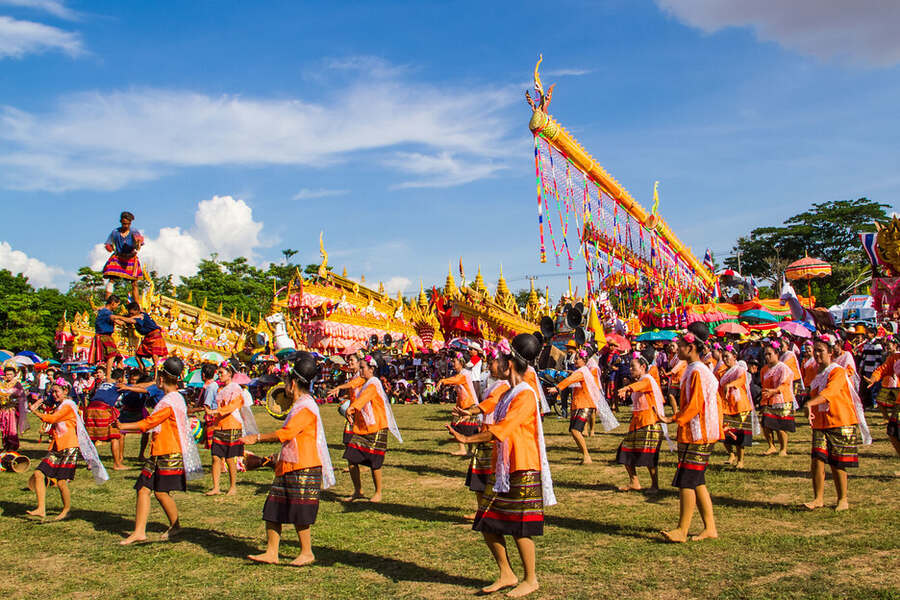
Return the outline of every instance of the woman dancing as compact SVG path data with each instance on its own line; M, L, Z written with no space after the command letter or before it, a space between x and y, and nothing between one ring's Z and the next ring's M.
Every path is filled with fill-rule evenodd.
M796 428L794 413L794 401L793 389L794 373L790 368L779 360L779 351L774 345L766 344L763 355L765 363L761 371L762 395L761 399L762 411L762 429L769 447L762 455L767 456L778 452L779 456L787 456L788 432L794 432ZM779 442L779 447L776 451L774 443L775 435Z
M465 367L463 353L458 352L453 355L452 363L457 375L439 380L438 386L451 385L455 386L456 392L456 407L460 415L469 408L478 404L478 399L470 372ZM459 416L453 424L454 428L463 435L470 435L478 431L480 426L480 418L476 417ZM469 454L465 445L460 444L459 449L449 454L456 456L465 456Z
M722 399L724 438L724 445L729 454L728 464L740 469L744 468L744 449L752 445L753 436L759 433L759 425L751 397L750 386L750 376L743 361L738 361L734 347L730 345L723 350L722 358L725 370L719 379L719 391Z
M187 406L179 390L184 364L179 358L173 357L166 360L158 372L160 386L165 394L148 417L136 422L119 423L120 431L150 432L150 454L134 486L136 493L135 527L132 533L119 544L126 545L147 541L146 528L150 510L150 496L151 490L164 511L169 522L169 527L160 537L161 541L170 540L181 531L177 506L170 494L174 491L186 491L187 481L202 477L203 471L198 450L188 424Z
M242 441L248 445L260 442L280 442L282 446L275 467L275 477L263 509L263 518L266 523L267 545L265 553L247 556L252 561L273 564L279 563L279 549L283 524L292 524L296 529L301 547L300 555L289 564L300 567L315 562L311 541L311 525L315 523L319 505L319 492L334 485L335 479L319 409L311 394L311 383L318 373L318 367L313 356L307 352L299 352L285 378L285 391L294 402L281 429L271 433L245 436Z
M230 485L226 495L235 495L237 471L236 459L244 455L244 447L241 440L244 435L259 433L249 409L245 409L242 388L232 380L237 367L231 362L225 361L218 368L218 378L222 384L216 395L217 409L204 408L206 415L212 418L213 439L211 447L212 461L212 489L204 494L208 496L220 494L220 479L223 461L227 467Z
M532 334L519 334L512 341L509 353L505 357L507 364L506 378L511 388L496 405L493 424L487 425L486 430L471 436L464 436L448 425L449 434L463 444L493 442L493 472L487 488L479 497L479 507L472 529L481 532L499 568L499 577L494 583L482 589L485 594L512 587L509 597L522 597L537 590L539 585L536 573L535 545L532 538L543 534L543 509L556 503L546 453L538 398L532 387L523 380L529 363L534 360L540 349L540 342ZM509 562L505 540L506 535L513 536L524 567L524 579L520 581L513 572Z

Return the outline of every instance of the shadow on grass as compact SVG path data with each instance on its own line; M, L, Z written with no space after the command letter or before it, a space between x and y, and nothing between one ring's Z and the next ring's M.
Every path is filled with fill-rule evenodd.
M659 530L654 528L624 526L612 523L608 523L599 521L551 515L545 515L545 525L577 531L593 533L601 533L613 536L628 537L653 540L659 538Z
M485 585L488 581L474 578L452 575L439 570L399 559L321 546L315 546L316 563L323 566L331 566L338 564L370 569L393 581L429 582L462 586L473 588Z
M422 465L394 464L387 465L391 468L396 468L416 473L418 475L439 475L456 479L465 478L466 474L466 464L461 460L461 467L458 469L451 469Z
M441 506L432 508L421 506L382 502L376 503L360 501L356 502L343 504L345 513L372 512L429 522L463 523L459 517L442 511L447 510L458 511L459 507L449 507Z

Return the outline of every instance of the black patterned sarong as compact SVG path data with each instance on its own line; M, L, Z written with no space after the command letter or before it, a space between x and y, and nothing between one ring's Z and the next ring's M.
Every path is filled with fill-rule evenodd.
M375 433L364 435L354 433L352 437L348 443L343 456L352 465L365 465L375 470L382 468L388 443L388 429L382 429Z
M823 462L840 469L854 468L858 467L858 446L860 442L860 433L858 425L854 425L825 429L813 429L812 442L812 458Z
M625 435L617 450L616 459L617 463L634 467L642 466L647 467L655 467L658 463L660 446L663 439L662 424L656 423L645 427L629 431Z
M63 450L51 450L41 462L36 469L41 472L49 479L62 480L73 480L75 475L79 451L79 447L74 447Z
M710 443L692 444L678 442L678 465L672 486L679 488L692 489L705 484L705 473L714 444Z
M319 505L319 494L322 483L322 466L291 471L275 477L271 487L263 509L263 519L270 522L281 523L289 523L301 528L307 527L315 523Z
M135 491L145 487L155 492L186 491L186 479L183 461L181 453L173 453L171 454L150 456L146 461L134 486Z
M241 441L242 433L241 429L214 430L213 434L211 448L211 455L226 459L239 457L243 456L244 450L244 445Z
M478 508L473 525L473 530L501 535L511 535L515 537L529 537L542 535L544 518L541 479L541 471L517 471L510 474L510 488L507 493L494 492L495 475L491 474L485 490L478 497Z
M492 460L493 442L485 442L475 445L472 457L469 464L466 479L466 484L469 489L474 492L483 492L493 471L493 464Z
M748 411L740 413L723 415L724 439L724 443L726 447L734 446L743 447L748 447L752 446L753 435L752 426L751 411Z

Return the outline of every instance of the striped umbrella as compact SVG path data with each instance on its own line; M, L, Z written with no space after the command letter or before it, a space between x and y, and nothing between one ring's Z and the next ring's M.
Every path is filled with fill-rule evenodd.
M800 280L806 280L808 288L808 297L811 297L811 287L810 280L832 275L832 268L830 264L822 260L808 257L808 255L803 258L795 261L786 267L784 275L786 279L793 281Z

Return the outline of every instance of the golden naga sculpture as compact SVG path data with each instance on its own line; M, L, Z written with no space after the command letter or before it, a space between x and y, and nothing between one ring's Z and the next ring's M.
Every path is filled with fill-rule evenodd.
M900 219L895 215L890 221L885 224L876 223L877 234L876 235L876 242L878 255L884 265L892 271L891 276L900 276Z
M528 90L525 91L526 100L531 107L533 111L547 114L547 107L551 100L555 83L550 86L545 95L542 83L539 74L539 67L542 61L542 53L535 66L534 73L534 86L537 102L533 100Z

